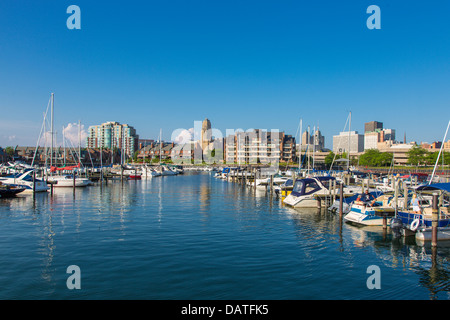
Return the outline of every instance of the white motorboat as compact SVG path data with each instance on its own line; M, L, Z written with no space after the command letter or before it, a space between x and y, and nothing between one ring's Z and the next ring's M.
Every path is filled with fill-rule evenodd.
M265 187L270 185L271 181L271 177L265 177L267 178L256 179L256 184L255 181L253 181L248 182L249 185L253 185L255 182L257 188L258 187ZM286 177L279 175L275 175L273 178L273 185L276 186L280 185L286 182L289 178L290 177Z
M145 166L141 168L141 177L144 178L151 178L159 176L161 176L161 174L154 169L150 167L146 166Z
M73 187L74 185L74 179L73 175L64 175L60 176L51 176L47 179L51 184L52 182L54 187ZM84 178L75 176L75 187L85 187L92 184L91 180L87 178Z
M161 166L160 168L160 172L162 176L168 176L177 175L178 173L178 172L171 170L169 167L165 166Z
M389 224L391 219L395 212L395 209L390 206L382 206L381 204L377 203L373 205L359 201L355 201L351 206L350 210L344 217L345 222L350 222L366 226L383 226L384 223ZM386 217L386 221L382 220Z
M318 207L319 203L318 203L322 198L330 195L332 191L332 181L336 179L336 178L329 176L323 176L321 177L317 177L298 179L295 181L294 186L291 192L282 202L292 207L299 208L311 208ZM346 187L344 187L344 197L352 196L354 194L353 190L350 190ZM337 187L334 193L338 194L339 190Z
M30 169L26 169L23 173L17 173L2 177L0 177L0 182L7 185L16 185L25 188L24 192L33 192L33 179L32 175L34 170ZM47 184L44 180L35 178L35 192L45 192L49 190L49 188Z

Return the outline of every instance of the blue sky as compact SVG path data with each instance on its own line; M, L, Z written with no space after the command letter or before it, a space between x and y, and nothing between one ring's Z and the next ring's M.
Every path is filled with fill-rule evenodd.
M195 0L149 1L37 1L5 0L0 3L0 145L35 145L51 92L55 92L55 127L60 133L63 126L80 121L86 127L108 121L117 121L135 126L141 138L157 138L161 127L164 139L168 140L175 129L193 127L196 120L210 119L213 127L225 133L226 129L250 128L277 129L295 135L302 117L304 130L307 126L319 126L328 148L332 148L332 137L343 129L350 110L352 114L352 129L364 133L364 123L373 120L383 122L385 128L397 129L397 139L402 140L405 132L408 140L433 142L442 139L450 116L450 46L449 1L386 1L382 0L316 1L199 1ZM366 27L367 7L374 4L381 8L381 30L370 30ZM81 30L68 30L66 8L73 3L81 8Z

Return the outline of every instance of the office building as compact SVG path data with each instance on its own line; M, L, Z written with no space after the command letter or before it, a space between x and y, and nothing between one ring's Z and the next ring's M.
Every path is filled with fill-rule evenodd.
M381 122L375 121L371 121L366 123L365 124L365 133L383 129L383 123Z
M333 152L336 154L340 154L346 152L346 153L350 150L350 154L354 154L359 153L364 151L364 135L360 134L356 131L342 132L338 135L333 136Z

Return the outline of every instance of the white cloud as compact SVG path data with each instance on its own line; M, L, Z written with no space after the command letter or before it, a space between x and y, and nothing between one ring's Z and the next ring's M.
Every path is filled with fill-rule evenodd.
M176 129L172 134L172 141L178 144L189 143L187 142L193 141L194 133L194 128L190 128L189 130L183 129Z
M86 145L86 139L88 136L88 134L83 124L80 125L80 129L78 124L76 123L69 123L68 125L64 127L63 134L66 140L66 146L78 146L81 138L81 145L82 147Z

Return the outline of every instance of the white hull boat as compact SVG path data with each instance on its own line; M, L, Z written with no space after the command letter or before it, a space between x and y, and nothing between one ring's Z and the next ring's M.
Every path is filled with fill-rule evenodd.
M54 187L73 187L74 185L74 180L72 175L67 175L63 176L53 176L48 178L48 181L52 183ZM87 178L75 177L75 187L85 187L92 184L92 182Z
M0 182L7 185L16 185L25 188L24 192L28 193L29 192L33 192L33 179L32 175L34 170L27 170L23 173L18 173L4 177L0 177ZM35 178L35 192L45 192L49 190L49 188L47 184L44 180Z
M336 178L329 176L325 177L315 177L311 178L297 179L294 184L292 191L283 201L283 203L292 207L297 208L311 208L318 207L320 204L321 198L331 195L332 182ZM348 190L344 186L344 196L350 196L354 194L352 190ZM334 192L337 194L339 193L339 189L337 187Z

